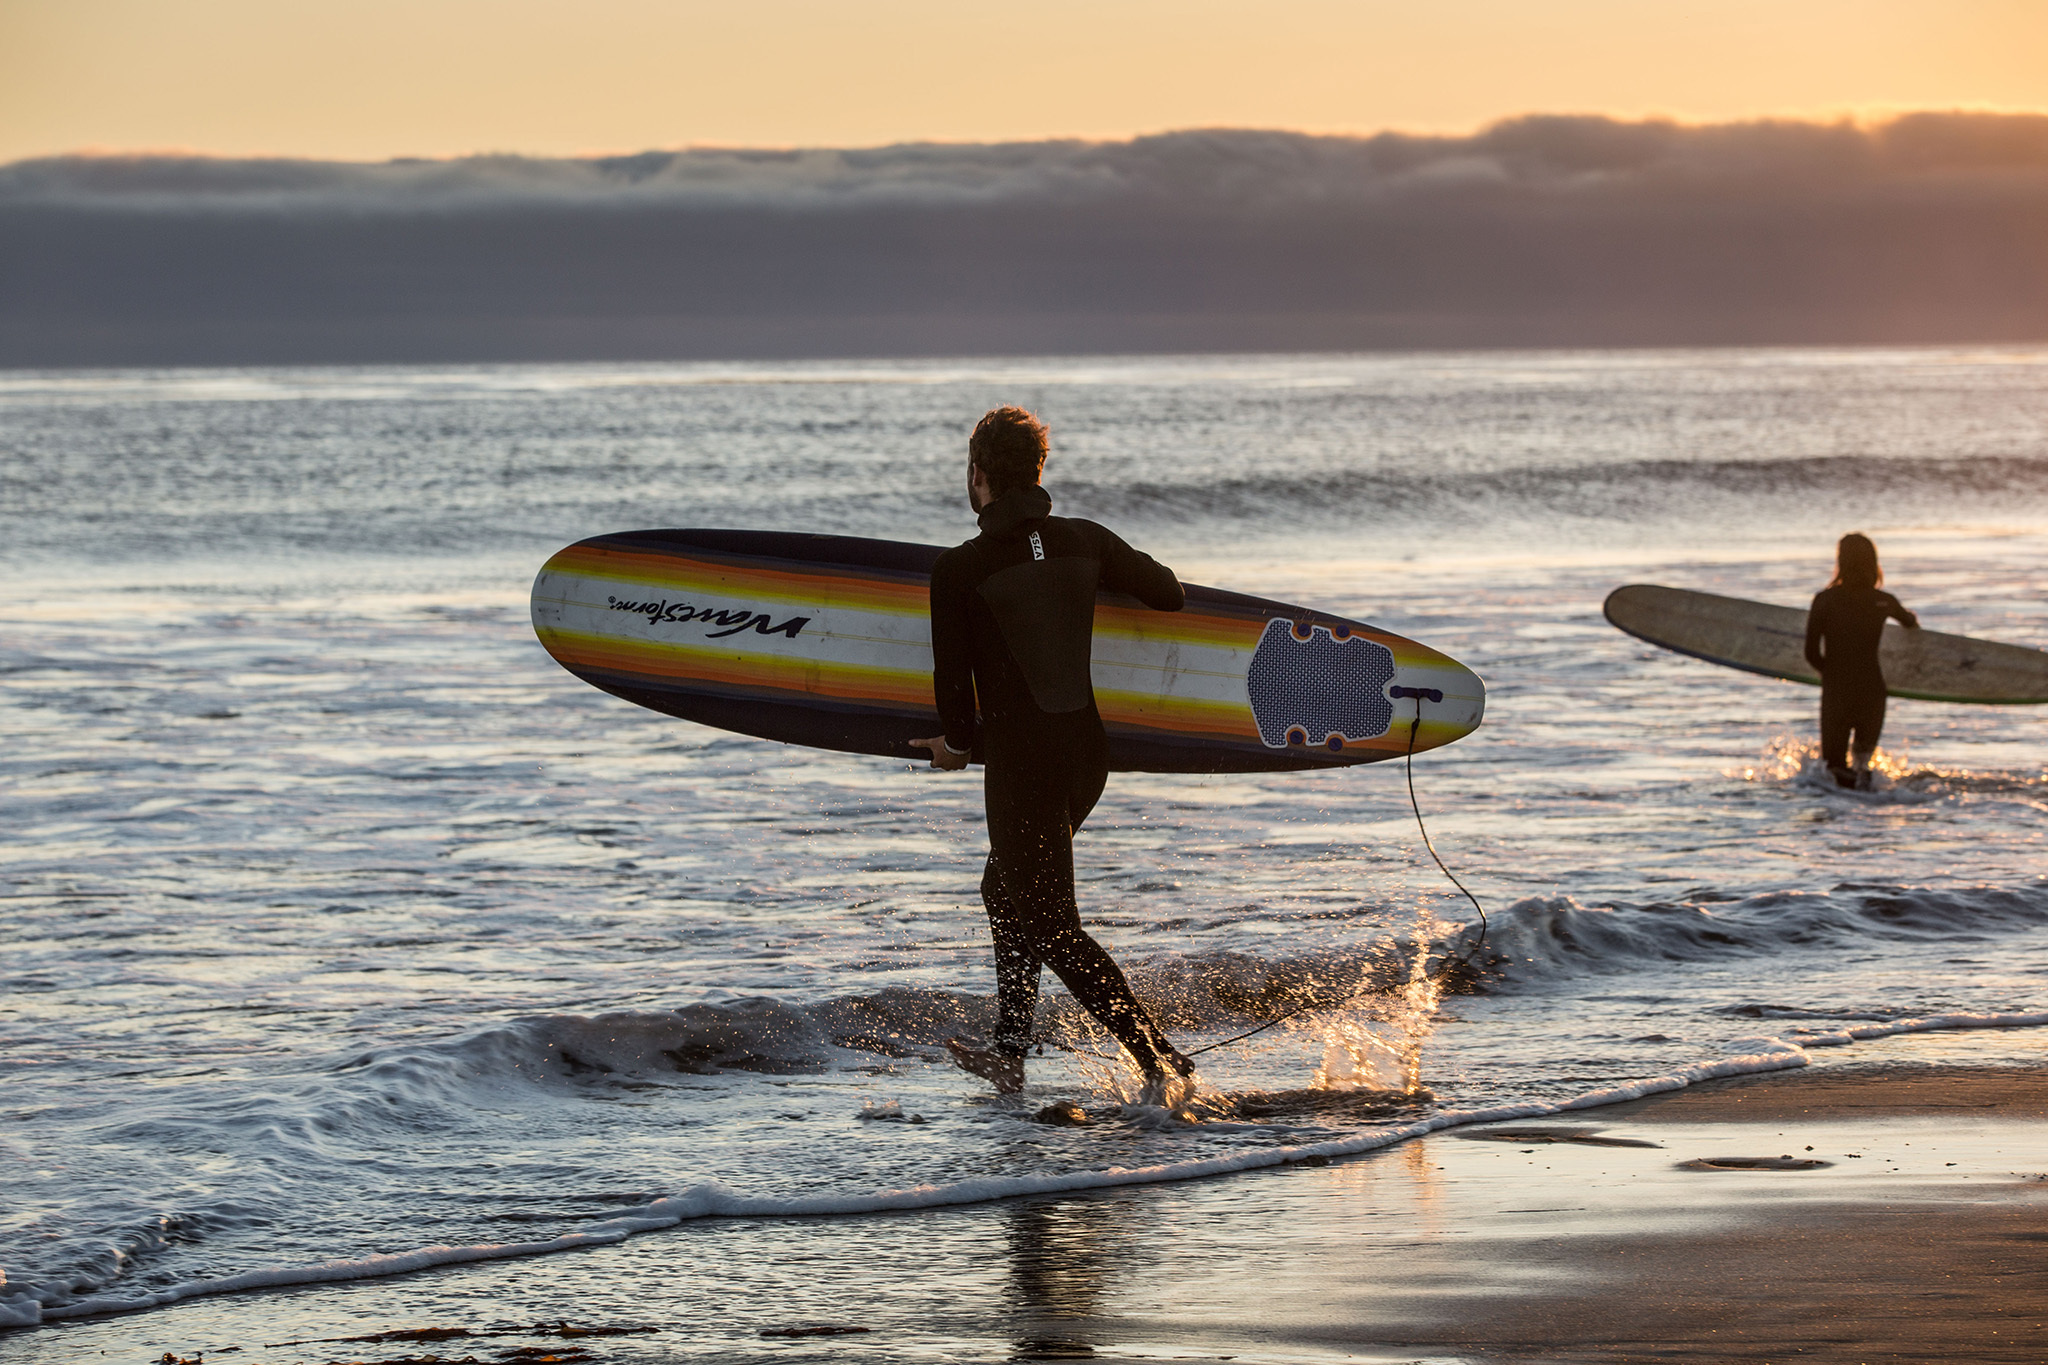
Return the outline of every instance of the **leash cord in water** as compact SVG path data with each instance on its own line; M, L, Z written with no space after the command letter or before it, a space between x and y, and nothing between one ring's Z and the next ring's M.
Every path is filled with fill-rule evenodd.
M1455 959L1447 956L1431 976L1442 981L1454 970L1453 963L1471 972L1473 960L1485 944L1488 925L1483 907L1476 897L1447 867L1435 849L1420 810L1413 777L1413 762L1424 698L1441 703L1441 690L1396 686L1389 690L1394 697L1412 697L1415 702L1415 715L1411 721L1405 760L1407 789L1416 821L1426 849L1442 873L1473 905L1479 916L1480 932L1471 947ZM1183 1055L1191 1057L1243 1042L1300 1015L1340 1008L1368 992L1356 992L1330 1005L1314 1001L1301 1005L1238 1035L1194 1049ZM1370 993L1391 993L1393 988L1381 987Z
M1416 704L1406 756L1406 777L1411 806L1427 851L1446 878L1470 901L1479 917L1479 933L1472 945L1456 959L1460 966L1471 970L1474 959L1486 943L1489 925L1483 906L1472 892L1455 876L1437 853L1426 827L1416 796L1413 777L1414 748L1421 718L1421 704L1426 691L1432 700L1441 701L1441 692L1435 689L1397 688L1392 689L1397 695L1405 693L1414 697ZM1447 957L1434 975L1441 977L1449 972L1452 959Z
M1395 698L1407 697L1415 700L1415 715L1411 720L1405 758L1406 784L1412 810L1425 847L1441 872L1473 906L1479 917L1480 931L1470 948L1455 958L1447 956L1429 976L1442 982L1457 968L1474 971L1473 961L1485 944L1488 930L1487 915L1477 897L1454 875L1436 851L1419 806L1413 775L1413 760L1421 719L1421 708L1424 698L1440 703L1443 695L1439 689L1398 686L1388 689ZM1356 991L1335 1002L1309 1001L1240 1034L1190 1050L1183 1055L1190 1058L1244 1042L1301 1015L1340 1009L1365 994L1392 994L1396 987L1379 987L1369 991ZM1110 1061L1110 1057L1068 1046L1045 1036L1032 1040L1039 1049L1049 1046L1068 1053Z

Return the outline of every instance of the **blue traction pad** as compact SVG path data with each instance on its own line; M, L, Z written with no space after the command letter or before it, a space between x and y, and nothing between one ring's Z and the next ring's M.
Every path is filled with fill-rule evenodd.
M1339 638L1328 625L1313 625L1302 640L1289 619L1269 619L1252 659L1247 676L1249 700L1263 744L1275 748L1306 744L1341 749L1344 743L1380 737L1388 732L1395 710L1385 690L1396 674L1393 655L1384 644L1354 636Z

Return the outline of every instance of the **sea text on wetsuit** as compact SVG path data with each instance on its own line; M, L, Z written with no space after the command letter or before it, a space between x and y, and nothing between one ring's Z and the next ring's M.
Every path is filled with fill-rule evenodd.
M707 638L721 638L742 632L750 628L762 635L782 634L794 639L811 618L794 617L771 627L769 614L746 608L732 609L696 608L686 603L662 601L634 602L607 596L609 609L633 612L647 616L651 624L699 621L707 627Z

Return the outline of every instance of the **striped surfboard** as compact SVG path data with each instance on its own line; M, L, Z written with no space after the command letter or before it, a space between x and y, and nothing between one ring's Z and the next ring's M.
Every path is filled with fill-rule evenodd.
M566 547L544 565L532 590L532 620L540 643L571 673L612 694L656 711L743 734L835 750L915 759L909 740L938 733L929 644L929 573L940 547L839 536L723 530L656 530L600 536ZM1477 729L1484 711L1485 686L1473 672L1434 649L1374 627L1305 608L1193 585L1182 612L1159 613L1107 592L1097 599L1092 676L1115 770L1211 772L1291 770L1371 762L1407 753L1417 710L1416 752L1449 743Z

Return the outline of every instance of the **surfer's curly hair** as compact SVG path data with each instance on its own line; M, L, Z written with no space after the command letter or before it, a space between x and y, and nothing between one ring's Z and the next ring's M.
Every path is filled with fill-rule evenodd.
M1044 423L1026 409L1010 404L990 410L979 420L969 440L970 459L985 475L992 494L999 498L1015 490L1038 483L1048 452L1048 431Z

